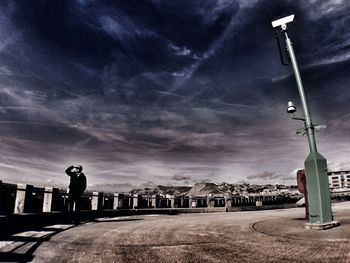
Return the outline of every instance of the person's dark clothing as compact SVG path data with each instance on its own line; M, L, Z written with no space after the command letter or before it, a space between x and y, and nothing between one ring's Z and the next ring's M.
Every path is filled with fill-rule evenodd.
M82 195L86 188L86 178L84 174L85 173L81 173L77 175L76 174L70 175L69 176L71 177L69 186L70 192L71 193L72 193L75 195Z
M73 211L74 209L74 203L75 205L75 211L80 211L81 205L81 197L86 188L87 183L86 181L86 177L83 173L79 173L71 172L71 169L75 167L72 166L67 168L66 172L69 177L70 175L70 180L68 198L68 211Z

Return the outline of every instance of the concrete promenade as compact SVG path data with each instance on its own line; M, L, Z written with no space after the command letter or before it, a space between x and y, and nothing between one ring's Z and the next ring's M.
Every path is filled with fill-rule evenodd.
M341 222L341 226L333 229L320 231L303 229L304 208L297 208L278 210L248 211L243 212L169 215L139 215L122 217L98 218L90 222L83 222L79 224L60 224L15 234L0 242L0 261L11 262L156 262L350 262L350 201L333 205L334 217Z

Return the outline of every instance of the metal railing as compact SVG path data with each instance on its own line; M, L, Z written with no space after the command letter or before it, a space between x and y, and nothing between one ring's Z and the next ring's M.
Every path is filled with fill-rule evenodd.
M81 197L81 211L107 210L144 209L171 208L195 208L218 207L233 207L254 206L296 203L303 195L293 197L286 195L259 195L243 196L239 195L223 196L205 196L193 197L185 195L144 195L128 193L118 193L87 191ZM4 183L0 181L0 215L5 215L15 213L35 213L61 211L68 211L68 197L67 190L49 187L36 187L32 185Z

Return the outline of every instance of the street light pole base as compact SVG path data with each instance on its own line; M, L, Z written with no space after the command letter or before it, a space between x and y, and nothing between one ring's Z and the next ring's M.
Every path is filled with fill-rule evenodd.
M340 222L338 221L334 221L330 222L321 224L311 223L304 223L305 229L316 230L324 230L332 228L340 225Z

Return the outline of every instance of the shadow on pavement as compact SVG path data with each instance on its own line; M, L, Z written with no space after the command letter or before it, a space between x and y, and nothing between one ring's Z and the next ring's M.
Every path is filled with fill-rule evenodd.
M63 225L60 225L61 227L54 226L37 229L16 234L6 237L2 237L0 241L2 243L8 243L4 247L0 248L0 262L28 262L34 259L33 254L40 245L45 242L49 240L55 235L59 233L77 226L80 223L65 225L67 227L62 228Z
M94 220L90 220L81 222L74 221L61 224L39 227L35 227L27 231L20 233L15 233L11 235L0 236L0 262L31 262L34 258L34 253L40 245L50 240L51 238L59 233L90 222L94 224L97 223L120 222L143 220L143 218L136 218L122 217L110 218L106 217L104 218L95 218Z

